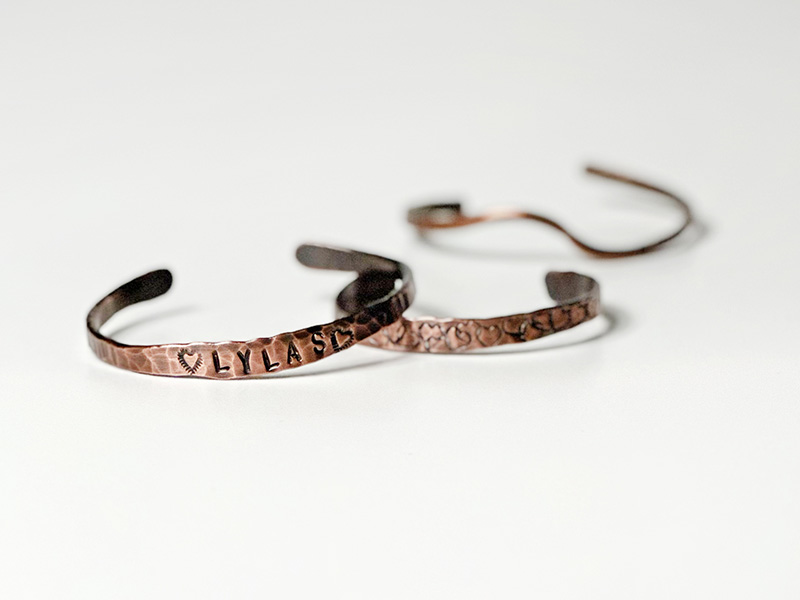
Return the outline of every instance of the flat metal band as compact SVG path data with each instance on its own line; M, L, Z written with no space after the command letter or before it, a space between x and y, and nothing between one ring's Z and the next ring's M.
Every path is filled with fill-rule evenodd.
M358 278L341 292L353 302L359 301L359 310L328 323L286 333L244 341L199 342L151 345L126 345L100 334L100 329L112 315L130 305L157 297L167 292L172 284L172 276L168 270L153 271L128 282L107 295L92 308L87 317L87 333L90 347L101 360L123 369L153 375L223 379L253 378L309 364L330 356L366 339L397 321L416 295L411 270L403 263L379 256L352 250L307 244L299 247L296 254L298 260L307 267L358 272Z
M639 247L622 249L602 249L584 242L555 220L543 215L515 209L492 209L481 215L471 216L463 214L461 204L456 202L425 205L412 208L408 212L407 219L422 235L433 229L455 228L493 221L514 220L518 219L535 221L557 230L566 236L569 240L583 251L596 257L605 258L619 258L645 254L660 248L677 237L686 230L693 221L692 210L686 202L671 192L641 180L595 167L589 166L585 171L589 174L657 193L668 199L680 211L683 218L681 224L669 234L655 241Z
M599 284L591 277L573 272L549 272L545 279L549 294L558 305L532 312L492 318L476 318L472 319L423 317L416 319L402 317L395 323L385 328L365 342L376 347L399 351L429 353L457 353L515 343L531 341L569 329L594 318L601 313ZM338 307L341 314L347 314L360 308L357 303L342 301L340 296Z

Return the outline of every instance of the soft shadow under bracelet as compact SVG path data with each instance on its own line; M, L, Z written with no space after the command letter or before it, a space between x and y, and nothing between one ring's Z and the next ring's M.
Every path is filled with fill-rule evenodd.
M92 308L87 317L89 345L100 359L115 366L140 373L157 375L222 379L252 378L310 364L347 348L374 335L383 328L396 322L413 300L415 291L411 271L403 263L379 256L346 249L307 244L299 247L295 256L303 265L313 268L359 272L359 276L341 292L339 301L359 304L359 309L333 322L287 333L244 341L202 342L150 345L128 345L117 342L100 333L100 328L115 313L132 304L158 297L171 289L172 277L168 270L158 270L145 274L123 285L106 296Z
M601 312L599 284L591 277L573 272L549 272L545 279L548 291L557 306L537 310L533 312L500 317L467 319L422 317L414 319L403 317L365 342L380 348L400 351L438 353L455 353L533 340L569 329L594 318ZM354 298L341 294L336 303L341 314L358 313L369 298Z
M692 211L686 202L671 192L646 182L595 167L590 166L585 169L587 173L657 193L669 199L680 211L683 217L681 224L673 232L654 242L636 248L611 250L597 248L581 240L556 221L543 215L512 209L494 209L482 215L468 216L463 213L460 203L443 203L420 206L410 209L408 213L408 221L421 233L434 229L453 228L466 226L484 222L519 219L536 221L559 231L565 235L583 251L594 256L604 258L618 258L644 254L657 249L679 236L693 221Z

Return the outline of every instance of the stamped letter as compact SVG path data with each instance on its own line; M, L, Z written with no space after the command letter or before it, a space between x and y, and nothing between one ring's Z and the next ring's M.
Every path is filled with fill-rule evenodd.
M302 358L299 353L293 341L289 341L287 352L287 363L291 365L294 358L298 362L302 362Z
M279 362L271 363L268 353L266 349L262 349L262 357L265 368L268 373L281 364Z
M237 355L242 363L243 368L243 372L245 375L250 373L250 365L249 361L250 359L251 351L248 347L243 355L241 351L237 351Z
M219 373L230 370L230 366L221 366L219 355L217 351L213 351L212 354L213 363L215 368L216 373Z
M326 345L324 339L322 339L322 332L316 330L311 336L312 343L314 344L314 351L317 356L322 356L324 352Z

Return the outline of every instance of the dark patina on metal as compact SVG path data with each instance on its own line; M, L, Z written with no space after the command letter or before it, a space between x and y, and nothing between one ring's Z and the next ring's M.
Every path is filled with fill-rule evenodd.
M692 210L686 202L672 192L644 181L596 167L588 166L585 171L590 174L656 193L670 200L681 213L683 218L678 228L662 238L639 247L624 249L601 249L583 241L554 219L543 215L516 209L492 209L480 215L470 216L463 213L461 204L456 202L425 205L413 208L408 211L407 219L421 234L436 229L456 228L493 221L518 220L530 220L543 224L560 232L583 251L598 258L619 258L645 254L660 248L677 237L686 230L693 221Z
M199 342L151 345L129 345L120 343L100 333L101 327L117 312L133 304L155 298L166 293L172 285L172 274L167 270L157 270L138 277L108 294L93 307L87 317L87 333L90 347L101 360L120 368L151 375L224 379L237 379L257 377L312 363L337 353L374 335L397 321L413 300L415 291L411 270L401 262L376 255L328 246L305 244L298 248L296 257L303 265L313 268L358 272L358 277L341 292L340 297L359 303L359 309L332 322L286 333L244 341Z

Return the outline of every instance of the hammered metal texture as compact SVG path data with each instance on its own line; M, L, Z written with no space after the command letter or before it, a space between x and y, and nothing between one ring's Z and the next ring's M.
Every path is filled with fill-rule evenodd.
M354 314L340 318L332 322L286 333L244 341L202 342L140 346L122 344L102 335L98 330L114 313L131 304L159 296L170 288L172 279L167 270L154 271L125 284L101 300L87 316L89 346L101 360L120 368L144 374L221 379L236 379L257 377L312 363L344 350L368 338L398 320L414 299L414 286L410 270L401 263L373 255L326 247L305 245L298 250L298 258L307 266L348 270L354 267L361 271L358 279L347 287L360 290L369 289L377 281L381 284L376 288L382 293Z
M415 319L401 318L395 323L383 329L365 343L380 348L399 351L427 353L457 353L515 343L531 341L569 329L594 318L601 313L599 283L587 276L570 272L550 272L546 280L550 294L560 305L527 313L491 318L468 319L427 317Z

